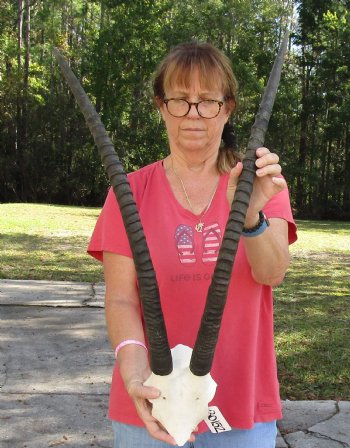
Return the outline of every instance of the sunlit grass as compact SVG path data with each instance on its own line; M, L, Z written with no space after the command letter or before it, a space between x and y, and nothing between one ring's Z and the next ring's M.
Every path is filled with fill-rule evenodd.
M277 355L282 398L297 399L350 399L350 223L334 222L298 221L298 242L291 246L292 263L283 284L275 290L275 326ZM89 282L103 281L101 265L86 254L86 248L100 210L96 208L72 207L29 204L0 204L0 278L17 279L62 280Z
M298 221L298 241L291 247L291 251L300 254L304 252L336 252L350 252L350 222L320 221Z
M0 249L1 253L0 278L17 279L35 279L58 280L86 281L93 282L102 281L102 266L86 254L86 249L98 216L101 209L94 208L33 204L0 204Z

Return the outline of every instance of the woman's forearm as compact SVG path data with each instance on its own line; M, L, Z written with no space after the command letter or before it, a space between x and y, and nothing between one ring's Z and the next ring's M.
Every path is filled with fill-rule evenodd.
M121 342L129 340L135 340L145 343L143 324L142 324L140 302L136 285L136 275L133 260L127 257L106 252L104 254L104 270L106 287L105 304L105 312L107 328L109 339L114 350ZM127 385L129 380L135 378L145 377L145 369L149 372L147 357L147 353L144 347L134 344L129 344L122 347L118 352L118 361L123 378ZM141 371L138 368L142 366Z
M244 243L248 261L251 267L253 278L259 283L272 286L276 286L282 282L290 262L288 246L288 223L282 219L272 218L270 221L270 226L260 235L250 238L243 236Z
M144 336L141 318L140 301L136 285L136 274L133 260L128 257L108 252L104 252L104 274L106 287L105 300L105 312L108 335L111 343L114 349L121 341L129 339L135 339L144 342Z
M109 339L114 350L121 342L129 340L136 340L144 343L144 333L140 315L140 310L135 304L131 304L115 298L109 298L107 293L105 303L106 320ZM130 386L135 382L142 383L148 378L150 371L148 361L147 352L145 348L136 344L129 344L122 347L118 352L117 359L122 377L126 388L129 391Z
M144 333L141 320L140 309L138 305L131 303L126 299L124 300L118 299L114 297L110 297L106 293L105 304L105 312L108 335L111 344L114 350L122 341L131 339L141 341L139 342L144 342Z

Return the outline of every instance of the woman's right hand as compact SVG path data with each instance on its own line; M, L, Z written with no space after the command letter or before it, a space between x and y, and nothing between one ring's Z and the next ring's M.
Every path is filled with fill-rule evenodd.
M134 402L135 407L139 416L143 421L148 432L153 438L172 445L177 445L174 439L152 415L152 404L148 401L151 399L157 399L160 395L160 391L153 387L144 386L140 380L134 379L129 384L127 390Z
M130 345L122 348L118 354L118 362L121 375L123 379L126 390L133 401L138 414L145 426L148 432L153 438L172 445L176 445L175 440L152 415L152 405L149 400L156 399L160 396L160 391L153 387L144 386L143 384L150 375L151 371L149 365L146 351L143 347Z

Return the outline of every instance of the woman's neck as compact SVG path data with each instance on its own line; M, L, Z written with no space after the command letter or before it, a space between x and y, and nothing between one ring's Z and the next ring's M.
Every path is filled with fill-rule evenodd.
M171 152L169 156L164 159L163 164L166 176L175 197L180 204L185 208L189 210L196 215L200 215L205 209L209 208L212 201L219 182L219 174L216 163L217 155L206 158L198 158L184 157L176 153Z
M185 153L172 152L169 156L165 158L164 163L165 168L169 168L174 169L184 174L193 175L214 175L218 174L217 169L217 153L213 154L193 154Z

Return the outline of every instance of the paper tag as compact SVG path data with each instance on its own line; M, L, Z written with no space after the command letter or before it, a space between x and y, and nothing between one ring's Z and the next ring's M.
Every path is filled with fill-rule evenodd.
M205 420L206 423L212 433L219 433L232 430L230 426L225 419L220 411L217 406L213 406L208 408L208 416Z

